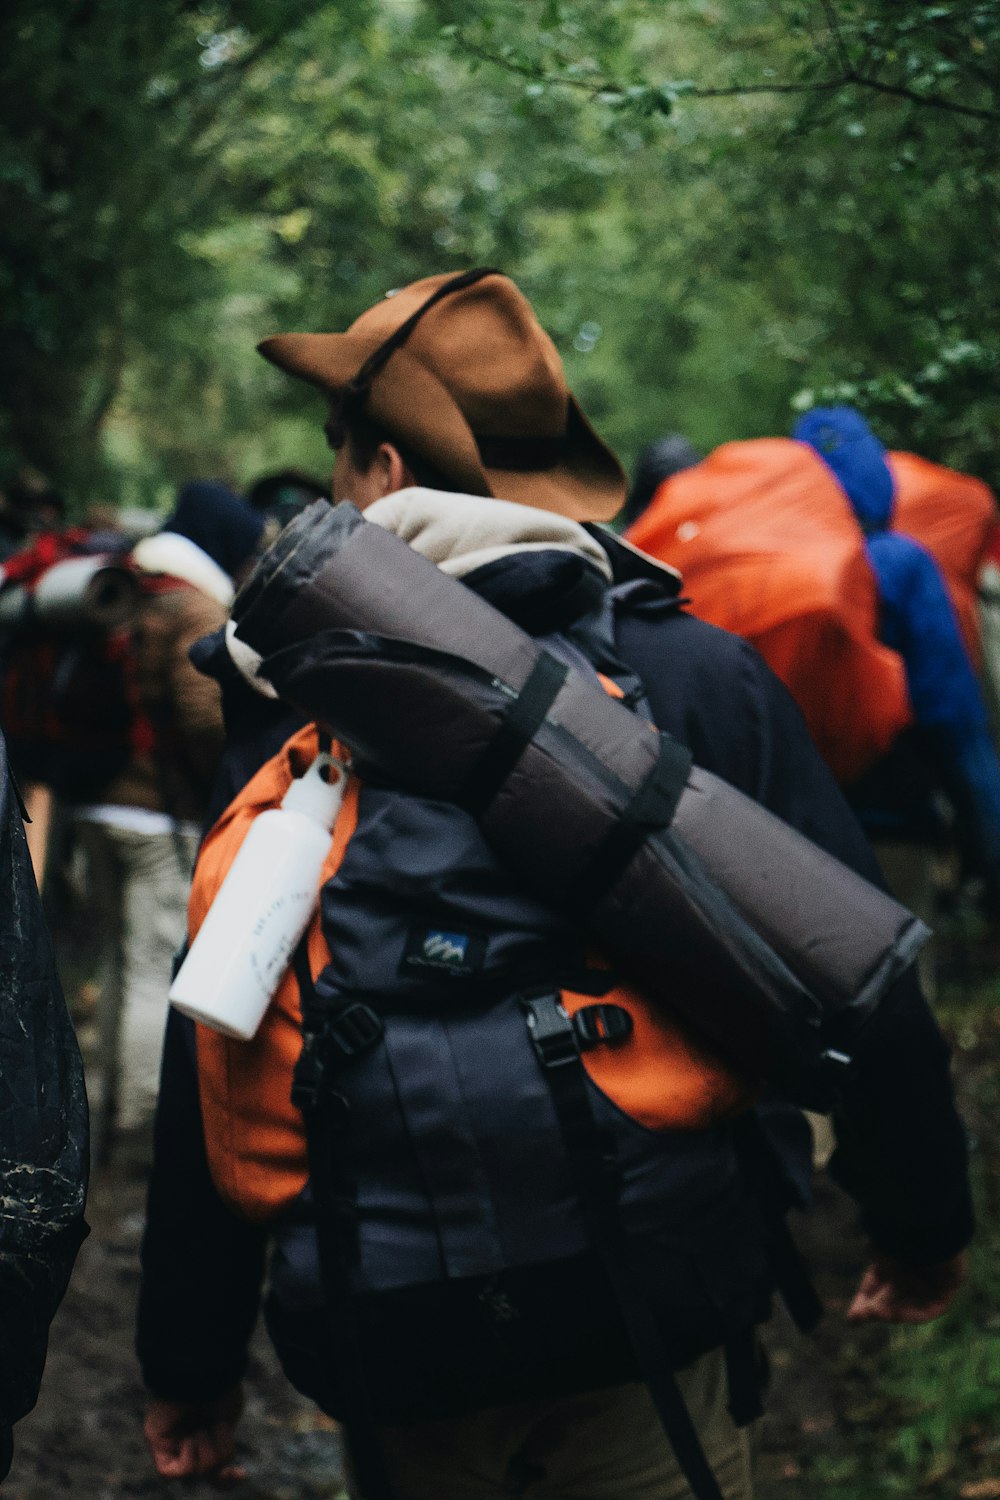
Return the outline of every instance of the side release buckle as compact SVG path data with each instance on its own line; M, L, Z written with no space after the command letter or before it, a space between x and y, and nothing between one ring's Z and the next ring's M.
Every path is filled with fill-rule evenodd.
M360 1002L355 1002L328 1018L324 1029L325 1039L331 1048L343 1059L350 1059L367 1051L381 1040L385 1030L383 1020L368 1006Z
M581 1053L600 1045L614 1045L622 1043L633 1034L633 1018L623 1007L610 1003L598 1003L581 1007L571 1017L562 1005L558 995L546 994L523 1001L532 1042L538 1058L546 1068L558 1067L579 1059Z
M317 1105L328 1071L366 1052L380 1040L384 1033L384 1022L371 1008L360 1002L354 1002L339 1012L321 1017L318 1025L304 1030L302 1051L295 1069L291 1096L293 1104L305 1114Z
M529 1032L535 1052L545 1069L557 1068L579 1061L579 1048L576 1031L573 1022L561 1004L557 994L550 993L523 1000Z

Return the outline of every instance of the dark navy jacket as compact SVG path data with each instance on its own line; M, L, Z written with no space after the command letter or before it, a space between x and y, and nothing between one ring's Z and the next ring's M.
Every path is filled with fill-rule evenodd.
M138 1348L146 1383L158 1395L185 1400L206 1399L223 1393L242 1376L265 1269L268 1232L239 1220L222 1204L211 1183L205 1162L190 1023L173 1014L168 1025L140 1296ZM814 748L796 706L750 645L687 615L662 589L638 581L619 612L616 644L619 657L643 682L656 724L690 746L695 762L731 782L870 879L882 884L874 857L835 783ZM860 1204L864 1226L876 1246L910 1263L941 1261L964 1248L972 1229L964 1132L951 1096L947 1049L912 975L900 984L837 1121L838 1147L830 1170ZM490 566L464 581L538 636L566 628L590 601L580 559L542 551ZM230 727L229 749L216 800L216 813L300 723L293 714L249 694L217 643L202 648L202 665L221 677ZM809 1135L798 1113L776 1103L765 1111L780 1148L789 1182L808 1195ZM314 1395L314 1380L296 1381Z

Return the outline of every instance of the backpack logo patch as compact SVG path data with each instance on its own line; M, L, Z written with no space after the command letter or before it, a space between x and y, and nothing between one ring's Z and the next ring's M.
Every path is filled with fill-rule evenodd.
M403 969L433 969L461 977L468 977L481 971L485 958L486 938L480 934L456 931L439 926L428 926L421 924L410 928L403 963Z

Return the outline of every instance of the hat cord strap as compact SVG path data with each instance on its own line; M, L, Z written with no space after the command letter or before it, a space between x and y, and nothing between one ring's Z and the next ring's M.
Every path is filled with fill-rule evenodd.
M356 374L346 385L343 392L343 401L363 399L367 394L374 378L397 350L405 343L424 314L446 296L474 284L488 275L502 274L494 268L484 267L459 274L437 288L365 361Z

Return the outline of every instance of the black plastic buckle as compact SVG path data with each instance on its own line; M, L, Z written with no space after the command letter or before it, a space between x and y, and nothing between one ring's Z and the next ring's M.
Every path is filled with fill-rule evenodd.
M350 1059L367 1051L381 1040L385 1030L383 1021L371 1008L360 1002L356 1002L326 1020L324 1031L326 1041L343 1058Z
M536 1054L544 1067L553 1068L579 1061L579 1048L576 1031L573 1022L560 1003L557 995L547 994L523 1001L528 1027Z
M582 1007L576 1011L573 1017L573 1023L581 1050L587 1050L599 1045L617 1045L628 1039L633 1033L633 1019L630 1013L622 1007L611 1003L598 1003Z
M361 1055L377 1043L384 1034L384 1023L376 1013L361 1002L354 1002L342 1011L332 1015L322 1015L317 1025L304 1030L302 1050L295 1068L291 1095L293 1104L304 1114L315 1108L324 1085L328 1068Z

